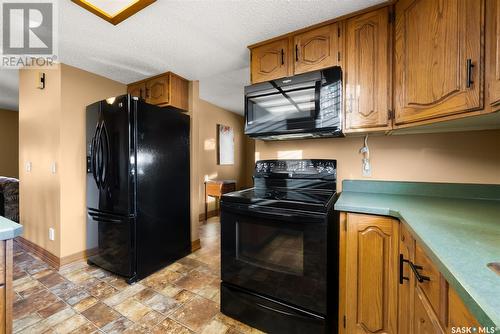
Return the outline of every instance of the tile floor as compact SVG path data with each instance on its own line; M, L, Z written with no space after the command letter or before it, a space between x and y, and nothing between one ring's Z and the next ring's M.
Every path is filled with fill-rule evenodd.
M201 333L232 334L259 333L259 331L223 315L219 312L220 253L220 225L217 217L200 226L201 249L174 263L162 270L133 285L126 284L124 280L96 267L80 262L55 270L32 254L25 251L16 244L14 250L14 333L155 333Z

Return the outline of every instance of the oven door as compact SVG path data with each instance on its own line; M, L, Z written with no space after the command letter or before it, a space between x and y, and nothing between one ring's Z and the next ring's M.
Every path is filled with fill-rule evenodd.
M273 299L322 315L326 315L327 249L327 220L324 214L306 213L294 210L274 209L256 206L237 207L223 201L221 221L222 252L221 256L223 281Z

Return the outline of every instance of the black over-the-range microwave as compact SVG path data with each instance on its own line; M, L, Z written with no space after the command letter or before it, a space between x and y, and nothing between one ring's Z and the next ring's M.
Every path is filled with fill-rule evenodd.
M343 136L342 131L342 72L339 66L329 68L317 71L257 84L245 87L245 134L257 139L276 140Z

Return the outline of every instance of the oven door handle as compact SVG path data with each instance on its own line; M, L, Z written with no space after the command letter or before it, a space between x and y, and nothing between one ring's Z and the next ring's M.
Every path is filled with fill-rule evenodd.
M260 215L264 215L272 219L281 219L302 221L306 218L308 222L312 221L316 221L323 222L325 216L325 212L306 212L294 210L286 209L279 209L279 211L276 209L272 210L261 207L263 206L253 205L249 205L245 207L237 206L236 207L231 205L226 204L222 206L236 212L241 215L247 215L251 216Z
M312 318L309 316L310 317L296 313L292 313L277 309L274 308L257 302L255 304L259 307L260 307L273 312L290 317L305 319L309 320Z

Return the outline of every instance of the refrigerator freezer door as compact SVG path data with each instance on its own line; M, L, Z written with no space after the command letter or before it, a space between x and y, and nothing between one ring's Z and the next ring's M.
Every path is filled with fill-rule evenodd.
M87 207L101 211L121 215L131 215L135 214L134 195L134 152L134 140L133 136L134 116L133 108L130 108L130 103L136 101L130 101L128 96L124 95L96 103L87 107Z
M112 215L92 210L88 210L88 215L90 220L90 224L96 226L98 231L98 245L95 254L89 258L89 262L116 274L131 278L135 275L134 261L135 255L135 243L134 239L135 223L135 219L127 217Z

